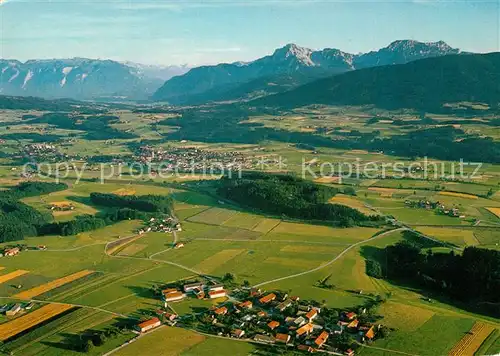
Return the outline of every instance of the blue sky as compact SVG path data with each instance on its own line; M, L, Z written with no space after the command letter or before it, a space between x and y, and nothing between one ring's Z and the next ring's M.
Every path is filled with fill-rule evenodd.
M60 58L77 57L106 58L156 64L186 64L196 65L213 63L251 60L273 52L275 48L291 42L314 49L329 47L355 53L378 49L397 39L413 39L423 41L444 40L452 46L468 51L487 52L500 50L499 29L500 17L499 0L479 1L411 0L387 1L253 0L242 1L216 0L135 0L0 0L1 57L22 60L37 58Z

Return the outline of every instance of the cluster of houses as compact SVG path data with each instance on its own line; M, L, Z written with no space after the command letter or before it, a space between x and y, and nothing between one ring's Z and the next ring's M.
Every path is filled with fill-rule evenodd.
M156 232L173 233L173 231L182 231L181 224L175 219L171 217L165 218L156 218L152 217L145 225L145 226L137 231L139 235L149 232Z
M251 290L249 296L244 300L238 303L228 303L212 308L209 312L210 317L208 321L211 325L208 330L215 331L220 336L239 338L247 338L256 342L271 345L286 345L294 347L302 351L313 352L321 349L328 351L339 351L332 342L329 346L328 342L332 335L340 335L347 332L350 337L361 342L374 339L378 328L373 325L362 325L355 312L344 312L334 320L329 316L322 317L320 307L315 307L295 296L290 297L285 293L277 292L263 293L259 290ZM348 355L354 355L353 349L341 350Z
M31 310L34 306L34 303L30 302L28 303L27 303L6 304L0 307L0 313L4 314L9 317L15 316L17 314L23 311L27 311Z
M69 156L63 153L59 152L58 148L55 145L47 143L33 143L23 147L24 154L34 159L42 159L53 162L58 161L61 159L69 158Z
M163 300L166 305L170 302L180 301L184 299L189 296L194 297L198 299L210 299L223 298L227 296L227 292L224 288L223 284L212 283L208 284L204 282L196 282L183 285L182 291L176 288L169 288L162 290L162 294Z
M147 164L154 162L162 164L162 170L167 172L184 171L205 171L210 168L222 170L231 169L237 167L250 169L253 165L251 158L247 157L236 151L209 151L191 147L181 148L157 148L150 146L142 146L137 151L133 159L137 162Z
M420 200L416 201L412 200L406 200L405 203L408 206L414 208L419 208L429 210L435 210L437 214L453 217L465 218L465 216L460 214L459 209L455 207L451 208L448 208L443 204L438 201L437 202L426 200Z
M0 256L4 256L9 257L18 255L21 251L21 248L19 247L8 247L3 250L3 251L0 255Z
M69 203L51 203L48 208L52 211L62 212L67 211L72 211L76 208L75 207L73 204Z

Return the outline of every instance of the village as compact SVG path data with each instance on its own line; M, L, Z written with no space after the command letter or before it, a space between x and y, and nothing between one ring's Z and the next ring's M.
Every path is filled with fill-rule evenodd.
M232 151L229 152L225 151L209 151L196 148L169 148L165 149L148 146L142 146L136 152L133 158L134 161L144 164L158 163L162 165L162 171L178 171L182 172L187 171L202 171L213 170L214 172L237 168L242 169L249 169L253 167L253 162L250 157L246 157L240 153Z
M148 232L157 232L172 233L177 230L178 232L182 231L182 227L178 221L172 217L163 218L153 217L146 222L144 227L140 228L137 232L140 236Z
M405 201L405 205L413 208L417 208L429 210L435 210L436 214L442 215L446 215L452 217L466 218L465 216L460 214L459 209L455 207L449 208L443 204L438 201L421 200L417 201L407 200Z
M265 291L258 288L243 287L231 289L209 278L185 284L179 283L155 290L165 307L156 311L157 315L136 325L135 330L138 334L146 333L162 325L174 326L196 330L201 333L239 339L269 347L280 347L293 348L307 353L320 352L351 356L355 354L355 350L361 343L371 343L374 339L384 337L388 331L387 327L375 323L370 306L360 308L356 311L347 310L341 311L324 307L316 301L303 300L298 296L291 296L282 291ZM175 313L175 303L191 299L212 300L218 303L191 314L180 316ZM380 302L378 298L372 306Z

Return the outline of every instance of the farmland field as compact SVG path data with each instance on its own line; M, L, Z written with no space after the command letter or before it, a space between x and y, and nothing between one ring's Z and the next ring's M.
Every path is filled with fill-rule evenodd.
M29 273L29 271L21 270L17 270L3 275L0 275L0 284L3 283L7 282L11 280L21 276L27 273Z
M470 355L474 355L479 348L482 344L493 331L495 329L490 325L480 322L476 322L468 333L453 347L449 353L450 356Z
M378 340L355 352L360 355L422 355L473 354L494 354L500 352L499 320L451 302L435 292L368 275L369 260L379 262L383 274L387 267L382 249L405 239L399 227L408 227L456 247L456 257L469 245L500 250L499 215L500 168L492 163L478 181L415 179L311 177L307 180L339 191L334 197L328 189L323 201L350 207L368 215L384 215L388 221L349 221L346 228L337 226L333 221L304 221L285 215L255 213L218 197L219 176L205 177L201 174L181 178L176 176L139 178L126 175L110 177L105 184L99 184L100 170L87 171L78 184L72 179L65 179L68 189L40 196L22 198L23 202L47 215L50 222L70 221L81 215L107 214L115 209L93 205L88 195L95 192L121 195L170 194L173 199L173 216L179 219L182 229L174 233L148 232L139 237L135 232L147 224L147 220L126 220L70 236L29 236L19 241L6 241L2 246L28 245L18 256L2 258L0 293L7 307L22 298L24 307L32 297L50 304L19 313L16 318L0 315L0 331L9 339L2 351L23 356L84 355L71 345L83 335L127 323L128 329L84 354L103 355L124 344L114 355L223 355L268 354L262 346L223 337L212 337L183 329L183 319L174 327L162 327L126 344L137 336L130 328L164 308L159 289L204 279L222 282L231 295L223 303L237 303L241 297L235 290L257 285L265 291L282 291L338 311L357 310L366 303L380 298L384 301L375 309L373 322L393 329L386 338ZM94 141L79 137L60 145L63 152L81 155L136 155L145 137L149 146L167 150L193 148L232 155L236 149L245 159L265 156L272 160L280 156L287 158L287 171L300 173L303 158L317 172L321 163L328 161L394 163L401 158L386 153L323 147L296 147L294 142L269 141L249 144L168 140L166 135L178 129L155 123L169 115L160 114L154 119L124 109L114 127L138 133L141 138L118 140L115 145L100 139ZM341 137L380 130L380 138L409 133L409 127L394 124L397 115L417 126L415 115L349 107L339 109L329 107L280 114L279 119L273 115L250 117L248 121L293 132L322 134L323 125L328 131L324 138ZM199 300L188 295L184 300L168 304L169 310L183 316L218 306L219 300ZM464 218L439 215L434 211L407 207L406 200L438 201L449 207L456 207ZM0 189L5 189L25 179L0 157ZM70 204L75 208L67 212L51 211L50 206ZM57 305L69 308L71 304L81 306L70 312L49 311ZM390 120L381 120L369 127L368 119L387 115ZM431 249L448 253L451 249L446 246ZM0 134L8 131L0 124ZM275 167L270 172L286 172ZM475 338L467 337L472 330Z
M86 276L93 273L93 271L88 270L84 270L64 277L47 283L42 285L19 293L14 296L15 298L24 299L30 299L37 296L45 293L51 290L59 287L67 283L69 283L78 279Z
M198 264L194 268L204 273L210 273L217 269L220 266L230 261L237 256L246 251L243 249L225 249L227 250L222 250L211 256L203 260Z
M204 341L205 337L196 333L178 328L167 327L163 327L159 330L156 330L148 334L124 348L115 353L118 356L135 356L140 355L147 349L151 355L158 355L173 356L178 355L196 345Z
M73 306L65 304L48 304L34 311L8 322L0 325L0 340L4 341L32 327L69 310L74 308Z

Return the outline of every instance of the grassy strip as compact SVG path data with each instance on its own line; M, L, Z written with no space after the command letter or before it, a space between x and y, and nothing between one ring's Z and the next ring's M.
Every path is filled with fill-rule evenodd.
M42 299L42 300L51 298L54 299L57 295L70 290L80 284L85 283L103 275L103 273L99 272L95 272L75 280L60 286L41 294L37 296L37 299Z
M479 356L480 355L487 355L489 350L500 337L500 331L499 329L495 329L483 342L473 355L475 355Z

